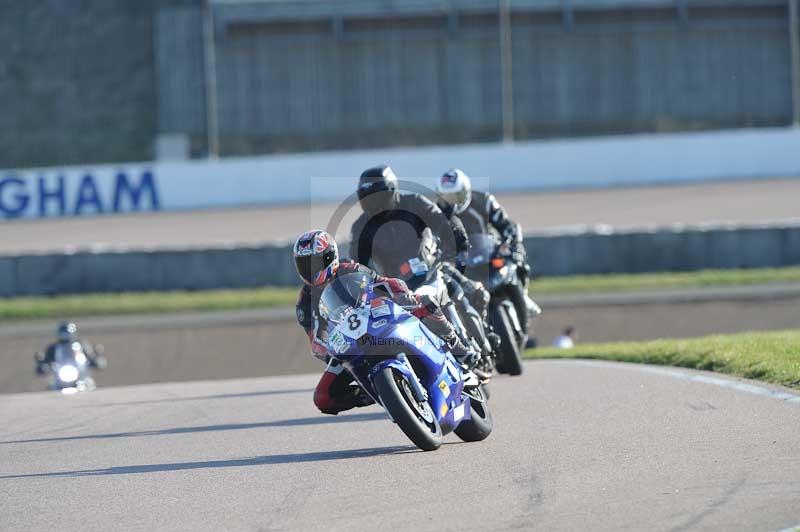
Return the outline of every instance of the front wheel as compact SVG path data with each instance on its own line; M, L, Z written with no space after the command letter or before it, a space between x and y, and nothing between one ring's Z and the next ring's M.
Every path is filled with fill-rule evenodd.
M505 309L500 305L492 304L489 309L488 317L495 331L499 336L501 341L500 352L501 356L497 366L499 371L515 376L521 374L523 370L522 362L519 345L516 340L516 336L509 317Z
M384 369L373 378L373 385L384 406L394 421L412 442L422 450L429 451L438 449L442 443L442 431L433 411L428 402L418 402L414 396L406 376L390 367Z
M493 427L493 419L490 412L487 400L488 398L482 384L467 394L471 397L470 402L470 419L461 422L454 430L457 436L465 442L471 442L484 440L491 434Z

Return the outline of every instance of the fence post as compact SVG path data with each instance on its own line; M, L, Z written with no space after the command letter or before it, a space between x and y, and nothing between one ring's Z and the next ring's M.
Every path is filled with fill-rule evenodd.
M218 158L220 150L219 145L218 100L218 93L216 69L216 54L215 31L213 16L213 9L210 4L211 0L204 0L202 16L203 22L204 50L205 81L206 93L206 121L208 152L209 158Z
M501 87L502 109L502 141L509 143L514 141L514 123L513 76L512 63L513 59L512 50L511 19L511 13L510 0L498 0L499 38L501 62Z
M796 126L800 126L800 30L798 16L798 0L788 0L789 16L790 57L791 61L792 104L793 110L792 124Z

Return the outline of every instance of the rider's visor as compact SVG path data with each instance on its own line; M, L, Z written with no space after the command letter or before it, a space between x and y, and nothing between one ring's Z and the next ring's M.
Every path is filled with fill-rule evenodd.
M370 195L379 192L389 191L387 184L381 181L370 183L366 183L362 185L358 188L358 198L361 200Z
M307 256L296 257L295 260L298 272L307 282L312 282L319 272L323 271L327 266L324 257L321 255L309 255Z

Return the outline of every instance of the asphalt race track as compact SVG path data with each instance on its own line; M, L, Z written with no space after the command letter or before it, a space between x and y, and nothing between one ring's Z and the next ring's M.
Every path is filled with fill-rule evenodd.
M453 435L437 453L418 452L376 406L334 417L317 414L309 397L317 377L306 376L124 387L75 396L46 393L3 396L0 402L0 530L168 531L173 530L346 530L672 530L779 531L800 523L800 397L783 391L695 372L607 363L543 361L528 364L524 377L496 379L493 388L494 433L483 443L463 444Z
M800 217L796 198L800 197L800 179L766 180L721 182L703 184L614 188L553 192L498 194L499 199L511 216L527 232L578 224L608 224L619 228L624 227L721 221L752 222L774 221ZM38 253L80 249L174 248L263 244L267 242L286 242L312 227L326 228L336 205L330 204L301 205L111 216L104 218L100 225L94 217L38 220L20 220L9 222L0 241L0 254ZM348 237L350 224L361 211L357 207L344 218L336 237Z

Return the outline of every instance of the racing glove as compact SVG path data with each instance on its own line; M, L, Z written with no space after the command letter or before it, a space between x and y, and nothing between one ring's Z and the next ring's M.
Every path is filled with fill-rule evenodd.
M456 268L460 273L464 274L466 270L468 261L468 251L463 251L458 253L455 259L455 264Z
M312 353L315 357L323 362L327 363L329 360L327 345L321 340L317 338L314 338L311 343L311 347Z

